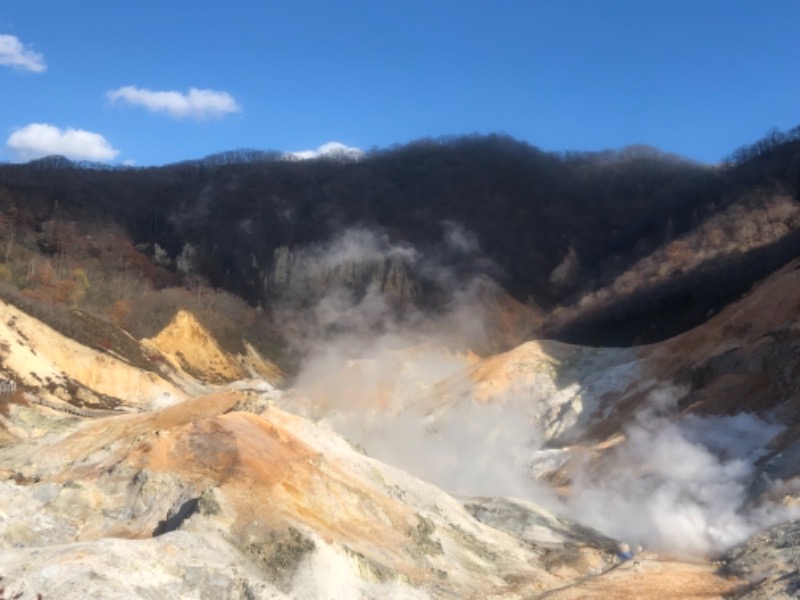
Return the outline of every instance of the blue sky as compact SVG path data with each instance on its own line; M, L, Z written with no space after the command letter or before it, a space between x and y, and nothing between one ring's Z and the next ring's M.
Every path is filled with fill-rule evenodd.
M800 123L800 0L681 0L492 0L331 0L259 1L141 0L134 2L7 0L0 4L0 161L25 160L53 150L78 158L144 165L168 163L241 147L303 152L332 141L367 150L429 136L501 132L548 150L595 150L644 143L706 162L715 162L738 146L756 140L772 127L787 129Z

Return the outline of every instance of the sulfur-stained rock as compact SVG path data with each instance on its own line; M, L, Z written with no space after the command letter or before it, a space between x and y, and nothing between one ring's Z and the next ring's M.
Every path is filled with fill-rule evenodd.
M749 586L737 598L744 600L758 600L764 598L779 600L788 600L797 598L800 593L800 522L794 521L775 526L755 535L745 542L731 549L724 557L724 572L738 577L749 582Z

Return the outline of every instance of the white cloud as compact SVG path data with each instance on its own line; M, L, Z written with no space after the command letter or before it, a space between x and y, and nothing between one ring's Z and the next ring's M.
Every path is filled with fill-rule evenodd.
M42 72L46 70L46 65L42 55L24 47L23 43L16 37L11 35L3 34L0 37L0 65L9 66L36 72Z
M154 91L134 86L126 86L107 92L106 96L113 101L120 101L133 105L142 106L152 112L163 112L175 118L191 118L200 120L210 118L219 118L229 113L240 112L242 108L229 93L222 91L192 88L185 94L175 91Z
M119 154L102 135L84 130L68 128L63 130L52 125L41 123L33 123L14 131L9 137L6 143L7 147L22 160L27 160L50 155L61 155L74 160L108 161L112 160Z
M318 147L316 150L307 150L285 153L284 158L290 160L305 160L323 157L350 160L357 160L363 158L364 153L360 148L348 146L339 142L332 141Z

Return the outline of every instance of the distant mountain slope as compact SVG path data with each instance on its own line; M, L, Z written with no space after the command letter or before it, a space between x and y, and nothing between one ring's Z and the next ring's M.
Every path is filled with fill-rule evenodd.
M357 161L319 159L299 162L282 160L279 155L249 151L157 168L92 169L55 159L0 166L0 205L10 226L32 229L43 253L71 252L46 232L69 223L113 219L131 239L138 252L164 271L161 275L196 276L270 309L283 292L274 284L288 257L309 257L351 230L372 231L382 248L406 247L414 252L391 267L405 279L398 285L413 292L415 305L434 309L451 302L451 291L477 275L493 277L518 300L549 310L562 306L568 311L549 323L548 333L564 339L618 344L662 339L697 323L799 251L791 204L797 203L800 155L798 137L788 134L721 166L704 166L642 146L596 153L546 153L505 136L476 136L421 141L370 154ZM765 212L769 229L743 230L750 211ZM706 252L715 244L714 231L725 239L726 251ZM361 278L355 293L365 295L371 280ZM785 208L769 208L774 199L782 199ZM734 248L731 243L743 235L742 243Z

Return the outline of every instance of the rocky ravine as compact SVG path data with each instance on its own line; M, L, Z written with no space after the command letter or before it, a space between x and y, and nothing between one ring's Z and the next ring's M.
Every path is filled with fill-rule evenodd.
M253 366L254 358L226 357L188 315L180 313L166 331L143 345L149 356L159 356L153 371L132 366L128 357L81 347L6 304L6 320L2 343L4 376L18 383L18 391L2 397L4 444L0 452L0 574L5 594L22 597L95 598L182 598L525 597L602 568L613 556L614 542L598 534L582 535L580 551L565 553L559 573L550 573L547 564L577 535L551 515L539 517L558 526L540 543L480 523L456 500L435 487L363 455L333 431L271 405L280 393ZM249 364L253 379L222 383L219 377ZM202 357L214 385L191 375L203 371ZM141 379L120 376L115 388L113 373L136 372ZM86 398L107 408L86 409ZM532 505L524 510L537 515L541 510Z
M781 414L785 425L768 443L753 471L741 476L749 491L742 501L785 507L788 519L795 499L796 463L786 459L794 447L793 328L797 306L780 300L800 284L799 272L787 267L746 299L698 330L664 344L639 350L586 348L532 341L504 354L485 358L449 354L431 346L379 352L300 379L296 389L283 393L276 388L281 373L251 351L244 357L227 356L186 312L179 315L163 333L140 345L145 362L122 350L92 349L63 337L13 307L1 304L0 351L4 376L18 383L18 392L0 397L0 475L0 584L6 596L60 598L508 598L719 597L737 591L754 594L767 585L772 598L791 597L797 581L781 575L794 558L782 549L789 533L755 537L729 556L727 570L721 571L704 556L687 561L653 543L633 561L619 562L616 540L563 517L564 499L578 489L577 473L601 474L615 467L640 412L660 389L676 390L665 412L673 421L691 413L729 415L743 409L767 416ZM542 495L539 503L495 496L534 497L527 486L534 479L545 481L559 493ZM724 405L713 405L715 385L728 390ZM763 548L776 548L785 567L772 567L772 554ZM754 389L763 390L763 405L751 398ZM751 404L737 404L735 397L747 393Z
M772 550L800 515L800 463L797 459L800 428L800 389L797 378L800 271L796 260L756 286L748 295L694 330L663 343L634 349L588 348L547 341L531 341L505 353L485 358L445 354L424 346L400 351L375 345L368 358L344 361L339 368L315 369L279 401L292 410L330 423L375 456L458 493L496 493L554 501L530 480L545 482L558 493L554 503L570 515L607 533L660 552L722 558L725 549L746 541L747 555L758 557L758 568L732 567L724 572L748 575L756 589L767 572L771 597L796 597L796 578L778 576L800 567L791 545L783 554ZM773 526L778 534L761 538L757 531ZM610 597L605 583L597 597ZM344 399L330 390L347 390Z

